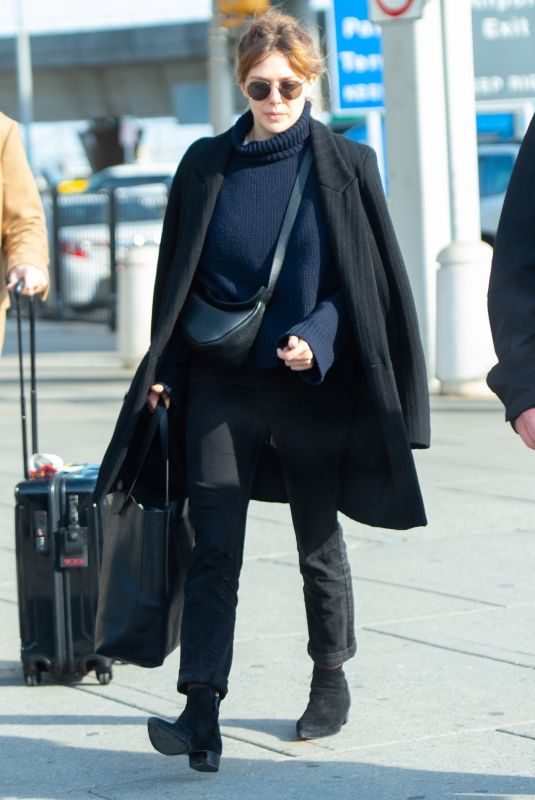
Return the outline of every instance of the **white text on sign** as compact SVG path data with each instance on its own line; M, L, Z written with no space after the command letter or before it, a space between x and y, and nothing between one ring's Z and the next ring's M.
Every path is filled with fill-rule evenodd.
M345 16L342 21L342 34L345 39L350 39L356 37L364 39L380 36L381 32L380 26L376 25L367 19L361 19L351 16Z
M348 103L382 102L384 99L384 86L380 83L364 83L360 84L350 84L342 87L342 96L344 101Z
M488 40L519 38L529 38L531 34L530 25L530 21L525 17L514 17L504 21L494 17L487 17L482 20L481 29L483 37Z
M383 58L382 54L375 53L367 55L358 54L353 51L340 51L339 57L342 70L346 73L359 73L379 71L383 69Z

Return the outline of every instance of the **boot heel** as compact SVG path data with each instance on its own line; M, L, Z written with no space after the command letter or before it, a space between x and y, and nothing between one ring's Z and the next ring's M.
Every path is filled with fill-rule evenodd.
M219 770L220 758L220 754L212 751L193 751L189 753L189 767L195 770L206 772L216 772Z

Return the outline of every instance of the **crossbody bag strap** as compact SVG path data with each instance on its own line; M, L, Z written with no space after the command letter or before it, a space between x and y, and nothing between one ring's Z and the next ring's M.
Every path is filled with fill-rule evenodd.
M165 507L169 506L169 447L168 424L168 417L167 410L163 402L159 402L153 413L149 424L146 430L139 452L137 468L129 489L126 494L122 508L131 496L142 469L157 430L159 429L163 461L164 473Z
M307 147L294 184L283 221L272 264L268 285L264 296L266 304L270 300L282 267L286 253L286 249L302 198L305 185L309 175L313 160L311 148Z

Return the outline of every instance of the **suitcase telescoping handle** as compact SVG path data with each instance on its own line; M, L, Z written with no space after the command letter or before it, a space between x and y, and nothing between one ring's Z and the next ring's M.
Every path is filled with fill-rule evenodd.
M22 321L21 312L21 295L24 284L22 280L17 283L14 291L16 306L19 367L20 399L24 471L25 478L29 479L28 441L24 374L23 355ZM37 422L36 370L35 314L34 295L28 296L29 304L30 338L30 375L31 397L31 421L32 453L38 453Z

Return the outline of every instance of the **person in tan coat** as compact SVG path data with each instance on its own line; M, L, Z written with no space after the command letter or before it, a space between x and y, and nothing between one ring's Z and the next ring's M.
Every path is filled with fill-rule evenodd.
M39 194L24 149L17 123L0 112L0 354L4 340L6 311L10 304L9 295L19 281L24 280L23 294L40 293L44 300L48 287L48 241L44 213Z

